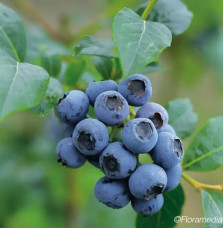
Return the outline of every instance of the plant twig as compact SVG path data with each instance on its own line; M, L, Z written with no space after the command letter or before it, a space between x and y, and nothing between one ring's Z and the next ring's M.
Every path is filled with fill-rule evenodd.
M148 4L143 13L141 17L142 17L143 20L146 20L148 18L149 14L157 2L159 0L149 0Z
M113 142L114 137L116 129L117 128L113 127L112 126L110 135L109 140L111 142Z
M48 22L38 9L28 0L12 0L13 4L21 10L27 17L33 21L34 21L46 29L46 30L51 37L57 40L63 41L63 42L67 43L69 42L69 38L65 36L63 36L61 32Z
M211 185L202 183L197 181L189 176L183 172L182 175L183 178L194 187L197 191L201 191L203 189L209 189L223 191L223 185Z
M131 119L135 118L136 114L134 110L134 107L130 106L129 109L130 110L129 113Z

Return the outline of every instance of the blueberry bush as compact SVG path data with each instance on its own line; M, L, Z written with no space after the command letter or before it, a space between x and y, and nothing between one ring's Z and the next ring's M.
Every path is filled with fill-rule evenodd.
M119 3L122 9L116 11L111 23L112 37L109 41L86 34L95 26L90 26L82 31L78 36L74 36L68 32L68 36L64 36L46 25L48 34L38 27L34 27L25 29L22 19L11 9L0 2L0 122L12 114L28 110L40 116L52 119L51 133L57 140L56 154L53 158L66 167L72 169L82 167L87 161L94 166L90 168L102 173L102 177L95 183L95 188L90 190L100 202L111 208L120 209L130 203L136 214L135 228L153 227L170 228L175 226L174 217L181 215L185 199L184 190L180 182L182 178L195 188L201 195L204 217L223 216L223 197L221 193L223 185L213 185L196 180L189 175L187 171L202 172L208 172L223 166L223 116L218 116L209 120L199 129L195 131L198 118L189 99L178 98L170 101L165 107L155 102L151 102L153 92L150 74L164 70L159 61L159 57L166 48L170 48L173 39L185 32L193 19L193 15L181 0L150 0L141 4L129 0L127 8L124 3ZM207 53L208 60L220 71L223 65L213 59L209 49L200 44L200 50ZM209 48L217 52L221 43L220 38ZM148 157L146 162L139 160L142 153ZM222 227L206 223L203 227ZM214 40L211 35L207 40ZM84 178L90 178L90 174Z

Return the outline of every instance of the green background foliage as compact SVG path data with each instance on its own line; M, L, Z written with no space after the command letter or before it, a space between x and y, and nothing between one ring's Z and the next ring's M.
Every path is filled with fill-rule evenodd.
M174 127L178 135L184 139L184 147L187 148L183 163L185 170L192 171L189 175L206 183L215 184L222 183L223 126L222 107L223 74L222 27L223 3L206 0L188 1L173 0L169 1L159 0L145 23L140 17L145 6L145 1L128 0L124 1L116 0L75 1L71 0L61 1L55 0L53 4L51 0L39 1L35 0L31 1L54 28L49 31L41 27L40 20L34 21L23 7L24 0L3 1L0 5L0 118L0 178L1 185L0 192L0 227L9 228L61 227L94 228L104 227L108 228L119 227L125 228L166 227L174 227L173 217L180 214L192 217L203 217L201 207L205 216L219 216L223 214L222 194L212 190L202 190L200 195L183 180L177 189L165 194L165 204L161 212L150 218L138 217L129 206L118 211L107 208L96 200L93 195L93 189L96 182L103 174L89 164L77 170L68 170L56 163L55 148L57 143L66 133L68 129L55 118L53 107L64 92L74 88L84 90L91 81L111 78L117 80L140 71L149 76L153 86L153 95L152 100L166 106L170 116L170 122ZM177 224L180 228L188 227L188 224ZM150 158L142 156L142 161L146 162ZM203 224L193 224L194 228L203 226ZM219 227L205 224L204 227ZM11 6L14 11L3 5ZM152 45L147 47L147 42Z

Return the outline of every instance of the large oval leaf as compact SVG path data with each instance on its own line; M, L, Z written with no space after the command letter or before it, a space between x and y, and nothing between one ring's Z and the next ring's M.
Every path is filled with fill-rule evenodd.
M191 135L195 129L197 122L197 115L193 110L192 104L191 103L189 99L176 99L174 100L169 102L167 108L167 109L169 116L169 123L173 126L176 131L178 136L183 139Z
M25 63L20 63L11 58L5 57L0 58L0 70L1 68L0 75L0 120L12 113L22 111L34 107L40 103L47 89L49 81L49 77L47 72L43 68L29 64Z
M206 123L204 127L199 130L189 145L184 157L183 166L185 170L202 171L206 171L213 170L223 165L223 116L221 116L210 120Z
M204 215L205 218L209 218L209 222L205 222L204 227L207 228L222 228L223 224L222 225L223 213L223 195L215 191L211 190L202 190L201 194L202 198L202 204ZM210 219L213 219L213 222L210 221ZM215 219L215 223L214 221Z
M11 57L17 60L18 61L23 61L25 57L26 47L26 37L24 27L22 22L19 16L12 10L4 5L0 3L0 56L3 57Z
M136 228L145 228L149 227L156 228L171 228L175 226L174 218L180 215L182 210L182 207L184 203L184 194L183 189L180 184L177 188L169 192L165 193L164 194L164 205L162 209L156 214L151 217L146 217L139 215L137 216L136 223Z
M113 43L111 42L107 42L100 40L99 40L92 36L86 36L78 43L80 44L75 45L74 50L74 52L76 56L81 55L83 55L98 56L111 58L116 57L111 51L111 50L113 47Z
M148 63L155 61L163 50L171 45L172 35L169 29L164 25L160 23L154 22L147 22L141 19L142 18L130 9L124 7L115 17L113 21L113 39L120 55L121 63L124 74L125 77L134 73L136 73L143 69Z

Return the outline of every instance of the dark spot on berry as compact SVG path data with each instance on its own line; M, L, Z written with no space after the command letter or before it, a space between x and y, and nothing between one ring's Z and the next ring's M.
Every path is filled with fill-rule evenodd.
M164 189L164 185L162 184L155 184L149 189L147 189L145 194L144 197L146 200L150 200L156 197L157 195L162 193Z
M62 98L60 98L57 105L61 103L67 96L69 93L65 93Z
M96 141L94 137L91 134L91 133L84 131L80 131L78 137L78 139L77 140L79 145L81 149L93 150L95 149L95 145Z
M137 124L136 127L136 132L139 138L143 140L149 139L152 135L153 132L151 124L147 122L141 122Z
M163 120L161 114L159 112L155 112L157 113L153 113L155 114L149 117L149 118L153 123L156 128L161 128L163 125Z
M128 87L128 88L131 92L133 94L136 96L140 96L144 94L145 92L145 90L146 86L144 81L140 80L131 80L130 82L129 80Z
M177 154L178 157L182 157L183 153L183 148L181 140L177 138L175 138L174 141L174 153Z
M62 162L62 160L60 156L58 154L57 162L59 162L57 163Z
M120 169L120 165L117 160L113 155L109 154L105 154L102 160L102 170L105 174L109 176L113 176L117 174L118 172L119 174Z
M117 110L115 111L121 110L123 106L123 102L121 98L115 95L114 96L110 96L107 98L106 105L110 110Z
M117 114L116 114L112 116L114 117L112 118L119 119L121 115Z
M130 174L131 175L134 171L130 169L128 170L128 174Z

